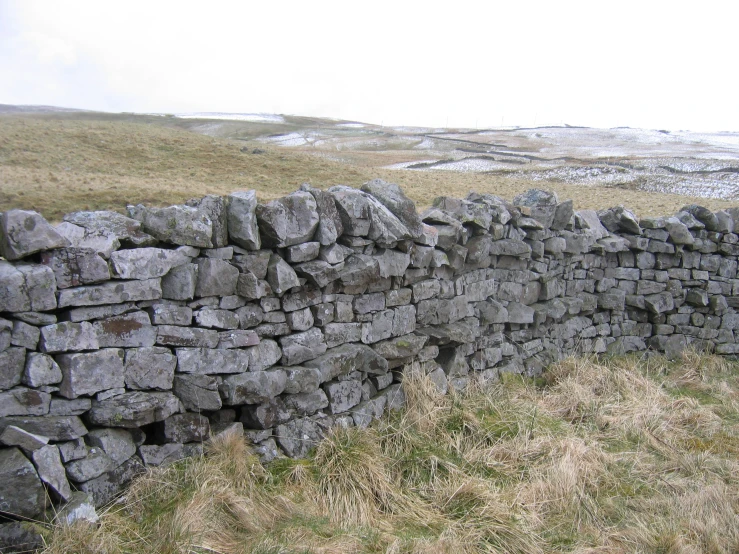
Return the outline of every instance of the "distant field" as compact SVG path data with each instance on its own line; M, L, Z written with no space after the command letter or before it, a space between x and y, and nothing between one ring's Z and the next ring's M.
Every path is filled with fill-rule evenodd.
M214 122L163 117L74 112L70 113L0 114L0 209L20 208L37 210L53 222L69 211L109 209L124 212L126 204L168 205L207 194L226 194L234 190L255 189L263 201L290 193L305 181L321 188L342 184L356 187L375 177L398 183L422 208L439 195L465 196L471 190L494 193L508 199L531 187L555 190L562 199L573 198L576 208L601 208L622 203L642 215L672 214L684 205L695 202L717 210L736 204L729 201L647 192L624 186L582 185L472 172L436 171L408 171L383 167L398 162L423 159L424 152L412 150L413 140L400 141L390 149L343 150L277 146L256 139L274 132L276 126L263 123L226 122L216 129ZM278 129L285 132L321 123L305 118L291 118ZM202 135L208 125L219 134L238 138ZM259 154L251 153L256 147L264 151ZM383 136L382 131L373 131L374 135Z

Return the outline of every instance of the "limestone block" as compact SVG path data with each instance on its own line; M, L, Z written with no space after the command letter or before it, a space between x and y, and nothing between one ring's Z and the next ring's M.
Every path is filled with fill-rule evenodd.
M0 504L4 512L23 517L35 518L44 510L46 502L45 490L33 465L22 453L18 448L0 449Z
M248 352L244 350L216 349L205 348L176 348L177 360L177 372L195 374L228 374L245 372L248 368L250 357Z
M369 347L361 344L346 344L330 349L323 355L304 364L307 367L320 369L322 383L356 371L360 371L375 375L382 375L388 372L388 364L386 360Z
M309 418L303 418L287 422L277 427L275 431L275 437L279 445L285 452L289 456L295 458L302 458L324 438L326 430L315 421Z
M49 438L30 433L18 427L8 425L0 435L0 443L6 446L18 446L25 452L31 452L39 449L48 444Z
M336 414L346 412L361 402L362 392L361 381L349 380L347 381L332 381L323 385L323 389L328 399L328 408L331 414Z
M257 221L256 210L257 204L256 191L251 190L247 191L239 191L229 194L227 202L227 220L228 234L231 240L236 244L248 250L259 250L261 247L261 241Z
M216 247L212 240L213 234L213 222L204 211L194 207L186 206L172 206L164 208L146 207L139 205L134 207L129 206L128 211L133 218L141 221L143 230L160 241L178 245L187 245L202 248L209 248Z
M74 399L81 395L88 395L111 389L124 387L125 382L123 362L123 349L109 348L87 353L59 354L56 359L62 372L62 380L60 386L59 394L67 398Z
M294 287L300 286L300 282L293 268L278 255L273 255L270 259L267 274L267 281L274 292L279 295Z
M256 332L249 330L231 330L227 331L219 332L219 342L217 347L221 349L241 348L258 345L260 339Z
M130 301L138 301L155 300L162 297L162 291L160 278L143 280L110 282L102 284L71 288L60 291L59 296L59 308L74 306L90 306L108 304L118 304Z
M199 348L216 348L219 341L219 337L218 332L214 330L184 327L168 325L161 325L157 327L157 335L156 344L164 346L175 346Z
M249 367L250 371L261 371L270 367L279 361L282 356L282 351L275 341L267 339L262 339L258 345L248 349L249 357Z
M195 289L195 293L196 297L226 296L235 294L239 273L238 269L227 261L218 259L202 258L197 258L196 262L198 266L198 270L197 283Z
M406 335L377 343L372 346L373 350L386 359L394 359L412 357L417 355L428 340L428 337L414 334L408 334Z
M0 253L6 260L16 260L37 252L70 246L69 241L58 233L41 215L33 211L14 209L0 214Z
M56 288L56 281L53 271L48 267L40 264L20 263L13 265L5 261L0 260L0 311L19 312L52 310L58 306L55 294Z
M86 437L89 444L102 450L110 459L112 463L112 467L118 467L136 453L137 445L132 432L125 429L114 429L105 428L91 430ZM141 433L137 429L136 433Z
M319 225L319 216L315 199L309 192L298 191L283 198L272 201L266 204L257 204L256 212L259 228L263 244L268 246L285 247L311 241Z
M8 389L21 383L24 373L24 369L26 357L26 353L24 348L11 347L0 353L0 391Z
M48 414L51 395L45 392L35 390L22 387L16 387L0 393L0 417L15 416L42 416Z
M202 327L224 329L238 329L239 325L239 317L233 312L226 310L205 308L195 313L195 319L198 325Z
M311 360L325 353L327 348L323 333L320 329L314 327L306 331L281 337L280 342L283 354L282 359L283 364L289 366L299 364L306 361Z
M203 442L209 438L210 434L210 424L208 418L202 415L193 413L187 413L183 414L176 414L164 420L164 425L163 432L165 440L170 443Z
M321 382L322 375L320 370L316 368L312 368L296 366L282 368L286 375L286 380L284 392L288 394L292 394L309 393L317 390Z
M174 376L173 389L174 394L181 400L183 405L186 410L195 411L213 411L220 410L222 406L222 402L218 389L218 383L217 378L210 375L186 374L180 374Z
M107 263L95 250L88 248L79 248L69 247L43 252L40 257L41 263L51 268L55 276L57 288L61 289L105 281L110 279L110 270Z
M137 428L157 421L161 421L174 414L182 411L182 407L178 398L169 392L129 392L102 401L93 400L91 409L88 414L89 421L94 425L110 427Z
M177 359L168 348L158 347L129 348L125 353L125 384L128 389L135 390L148 390L152 389L163 390L170 390L172 386Z
M78 485L78 488L92 497L95 506L99 507L110 503L124 488L133 478L144 471L144 467L141 461L137 456L133 456L118 467L109 471L98 477L85 482Z
M264 371L252 371L227 377L223 381L219 388L225 405L261 404L281 394L285 389L287 377L285 371L281 369L273 369Z
M100 347L150 347L154 345L157 339L157 328L151 325L149 315L143 311L136 311L124 315L113 317L98 321L93 324L93 330L96 336Z

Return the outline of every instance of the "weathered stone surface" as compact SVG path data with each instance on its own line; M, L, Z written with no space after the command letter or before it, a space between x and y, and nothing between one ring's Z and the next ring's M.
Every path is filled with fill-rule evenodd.
M63 322L56 324L41 328L41 336L40 347L43 352L50 353L55 353L69 351L96 350L100 347L98 337L92 324L85 322L76 323L72 322Z
M4 431L8 426L15 426L29 433L45 437L53 441L66 441L76 439L87 434L87 429L79 418L75 416L56 416L34 417L24 417L10 417L0 418L0 432Z
M6 446L18 446L26 452L31 452L39 449L48 444L49 438L30 433L18 427L8 425L0 435L0 443Z
M269 429L285 423L289 421L293 415L286 407L283 400L279 398L273 398L261 404L243 406L241 410L241 421L247 429Z
M116 250L120 247L121 243L115 236L103 231L88 230L83 227L68 222L64 222L57 225L55 229L59 234L68 240L71 248L87 249L91 250L106 259ZM154 243L156 243L156 239L142 233L142 235L147 236Z
M507 307L508 315L508 321L511 323L518 323L520 324L533 323L534 319L534 309L518 302L510 302Z
M319 224L313 238L323 245L331 245L342 235L344 228L332 195L328 193L304 183L300 188L301 191L309 192L313 196L316 203L319 220Z
M139 448L139 453L143 461L146 466L166 466L176 461L189 457L197 456L202 453L202 446L199 444L190 444L169 443L162 445L144 445Z
M365 236L381 245L389 245L398 241L413 238L406 226L392 212L373 196L359 190L344 186L336 186L329 189L334 198L346 234L353 236Z
M123 429L106 429L91 430L87 436L87 440L90 445L99 448L108 456L112 463L111 467L118 467L136 453L137 445L130 431Z
M177 360L177 372L195 374L228 374L245 372L249 365L250 357L247 351L241 350L198 348L176 348Z
M395 184L387 183L379 179L375 179L362 185L361 190L371 195L382 204L405 225L411 234L412 238L419 238L423 233L423 224L413 201L406 197L403 191Z
M332 348L339 345L350 342L357 342L361 341L362 325L361 323L329 323L324 328L324 336L328 348Z
M261 240L257 223L256 209L257 205L256 191L251 190L247 191L239 191L232 193L228 196L227 215L228 234L233 242L240 246L249 250L259 250L261 247Z
M132 218L141 221L143 230L160 241L178 245L186 245L203 248L211 248L217 246L212 242L213 230L213 222L205 213L197 208L188 206L174 206L163 208L146 207L139 205L134 207L129 206L128 211Z
M40 336L39 328L29 325L21 321L14 321L12 327L12 331L10 339L10 344L17 346L26 348L28 350L36 350ZM4 331L0 331L1 334Z
M123 315L109 318L93 323L93 329L100 347L150 347L155 344L157 337L157 328L151 325L149 315L143 311L137 311Z
M65 289L59 292L59 308L74 306L90 306L106 304L118 304L129 301L138 301L155 300L162 297L162 292L160 279L113 282L96 285Z
M130 246L147 246L152 245L156 242L155 238L141 231L141 222L112 211L82 211L68 214L63 217L64 222L83 228L86 232L79 243L75 242L74 246L82 246L86 244L100 252L105 253L101 247L107 248L113 240L115 245L111 251L117 249L121 243ZM105 257L109 257L110 253Z
M195 313L195 319L198 325L202 327L224 329L238 329L239 325L239 317L233 312L226 310L205 308Z
M668 291L656 294L645 296L645 306L651 313L657 314L669 311L674 308L674 303L672 295Z
M307 331L286 336L280 338L280 344L282 348L282 363L289 366L299 364L308 360L311 360L325 353L327 348L322 331L314 327Z
M299 264L292 269L299 275L308 278L310 282L321 288L325 287L330 283L336 280L340 277L340 273L343 268L343 264L333 265L321 260L316 260Z
M99 518L96 512L93 500L91 496L81 491L73 491L70 499L55 516L55 521L65 525L72 525L75 521L84 520L90 523L94 523L98 522Z
M39 527L33 523L24 521L15 521L1 524L0 525L0 551L7 554L16 553L27 553L41 551L45 545L44 540Z
M61 289L100 282L110 279L110 270L107 263L95 250L88 248L63 248L42 253L40 257L41 263L51 268L55 276L57 288Z
M91 399L83 397L75 399L67 399L52 397L49 409L49 415L56 416L72 416L81 415L90 409L91 405ZM118 391L123 389L114 389Z
M181 374L174 377L173 386L173 393L181 400L185 410L198 411L213 411L220 410L222 406L222 402L218 389L218 382L216 378L210 375L186 374Z
M285 452L288 456L298 458L305 457L311 449L317 446L318 442L324 438L326 430L315 421L309 418L302 418L278 426L275 431L275 437L279 445Z
M78 488L92 497L95 506L99 507L110 503L124 488L134 477L144 471L144 467L141 461L137 456L133 456L118 467L98 477L78 485Z
M504 256L524 256L522 257L530 256L531 252L531 247L521 240L513 239L501 239L503 240L493 241L490 246L489 253L491 255Z
M311 328L315 322L310 308L304 308L304 309L286 313L286 319L288 324L293 331L305 331Z
M285 372L286 376L286 380L284 392L288 394L292 394L309 393L315 391L319 386L322 380L322 374L320 370L316 368L294 366L282 368Z
M82 395L89 395L105 390L124 387L125 382L123 362L123 350L113 348L111 349L102 349L94 352L86 353L62 354L57 356L56 360L62 372L62 379L59 392L62 396L72 399Z
M35 390L22 387L16 387L4 392L0 392L0 417L13 416L42 416L48 414L51 395L45 392Z
M260 340L256 332L249 330L230 330L219 333L219 339L218 348L224 349L241 348L258 345Z
M492 216L486 205L449 197L443 196L434 199L433 206L445 212L461 223L470 223L481 229L488 230L492 222Z
M0 255L9 260L16 260L37 252L69 246L69 241L61 235L37 212L14 209L0 214Z
M195 291L198 280L198 274L199 268L197 264L190 263L186 263L170 270L161 280L162 298L177 300L192 300L195 295Z
M363 323L362 328L362 342L366 344L371 344L391 337L393 329L394 310L385 310L385 311L374 313L371 322Z
M253 371L225 378L219 389L226 405L257 404L265 402L282 393L285 389L287 376L283 369L274 369L265 371Z
M172 415L164 421L164 428L163 433L166 441L172 443L203 442L209 438L210 434L210 426L208 418L199 414L189 413Z
M300 282L293 268L278 255L273 255L270 259L267 274L267 281L274 292L279 295L294 287L300 286Z
M156 343L165 346L175 346L201 348L216 348L219 341L219 336L217 331L213 330L165 325L157 326L157 336Z
M16 448L0 449L0 511L22 517L33 518L39 515L45 507L45 490L32 463Z
M347 380L349 381L332 381L323 385L323 389L328 399L328 406L330 413L335 414L346 412L361 402L362 390L361 381Z
M362 371L370 374L379 375L387 373L388 369L387 360L378 354L368 346L357 344L346 344L330 349L323 355L316 359L306 362L304 366L319 369L322 375L322 381L328 381L355 371Z
M137 390L147 390L151 389L164 390L171 390L177 359L168 348L158 347L147 347L125 350L125 385L128 389Z
M113 270L117 278L124 279L136 279L140 280L161 277L168 273L172 268L190 263L191 258L187 256L180 250L170 250L159 248L138 248L134 249L122 250L112 253L110 259Z
M297 263L310 261L318 257L320 249L320 242L307 242L292 246L291 246L286 249L286 260L291 263Z
M687 226L681 222L678 218L674 217L664 218L664 225L670 237L670 239L674 244L681 245L685 244L688 245L692 245L695 241L695 240Z
M319 388L311 392L287 395L284 400L287 408L293 411L300 417L313 414L329 406L329 402L324 391Z
M629 210L621 206L604 210L597 212L601 222L606 229L612 233L623 232L639 235L642 233L638 218Z
M19 312L52 310L58 306L55 294L56 288L56 281L53 271L45 265L25 263L18 263L14 265L0 259L0 311Z
M228 242L227 203L224 197L217 195L206 195L205 197L188 200L186 203L187 206L195 207L211 221L212 231L210 236L213 248L222 248L227 246Z
M0 353L0 391L8 389L21 383L24 373L24 368L26 356L25 349L11 347Z
M319 225L319 216L315 199L309 192L298 191L283 198L264 204L258 204L256 210L262 243L268 246L284 247L311 241Z
M192 322L192 309L186 306L180 306L165 304L156 304L147 308L146 310L150 317L151 323L155 325L168 325L189 326Z
M238 269L225 260L205 258L197 258L196 262L198 266L198 274L195 295L199 297L222 296L226 296L235 294L239 273Z
M61 500L68 501L72 496L72 491L66 476L65 468L61 460L58 447L54 445L47 445L33 452L31 457L40 478Z
M427 341L429 337L412 334L408 334L400 337L377 343L372 346L375 352L387 359L394 359L411 357L417 355L423 347Z
M178 398L168 392L129 392L103 401L93 400L91 409L88 414L89 420L92 424L109 427L118 427L131 428L140 427L156 421L161 421L172 415L181 411L181 405Z
M268 339L264 339L256 346L248 349L249 357L249 367L250 371L261 371L270 367L279 361L282 356L282 352L277 342Z

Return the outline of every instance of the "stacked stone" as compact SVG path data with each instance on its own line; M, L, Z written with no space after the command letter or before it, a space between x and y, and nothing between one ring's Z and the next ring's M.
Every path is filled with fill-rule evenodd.
M550 192L531 190L509 203L493 195L471 193L465 200L442 197L421 214L397 186L373 180L359 190L339 185L324 191L306 185L284 198L259 205L254 190L210 197L167 208L128 207L128 217L112 212L76 212L54 228L36 213L11 209L0 221L0 395L0 510L23 517L38 517L49 502L80 502L80 492L98 506L109 502L143 467L162 465L200 452L203 440L223 432L245 433L266 462L280 455L304 456L332 426L365 425L404 402L400 381L409 368L428 374L440 391L465 388L473 372L490 381L507 372L537 375L548 363L575 352L625 352L648 349L676 353L689 344L731 355L738 351L733 329L739 328L737 262L739 239L733 232L738 211L715 212L689 205L674 217L639 220L625 208L574 213L571 201L561 202Z

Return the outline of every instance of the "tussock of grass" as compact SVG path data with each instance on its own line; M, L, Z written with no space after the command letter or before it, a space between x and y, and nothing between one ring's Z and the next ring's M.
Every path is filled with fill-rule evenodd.
M134 483L124 500L107 509L99 526L81 524L50 529L47 554L67 552L144 553L280 553L297 552L490 553L598 552L731 553L739 551L739 365L718 357L686 353L682 360L622 358L570 358L552 366L540 382L510 377L493 386L474 383L465 392L442 396L421 373L407 367L404 384L408 400L408 409L379 420L370 429L336 428L306 460L281 459L263 468L241 437L231 436L214 440L204 457L182 461L163 469L153 469Z

